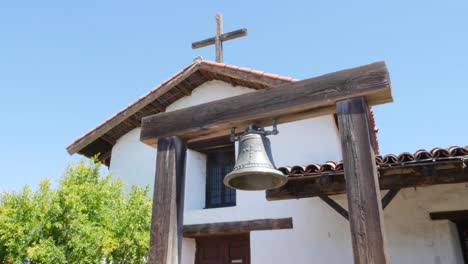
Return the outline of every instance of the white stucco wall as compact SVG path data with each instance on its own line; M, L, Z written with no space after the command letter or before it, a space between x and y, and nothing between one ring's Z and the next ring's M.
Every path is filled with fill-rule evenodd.
M139 141L141 128L135 128L117 140L117 141L112 150L111 162L109 167L114 176L122 178L128 185L127 187L134 185L144 186L149 185L153 189L154 181L153 182L156 165L156 153L155 149Z
M293 217L294 228L290 230L258 231L251 233L251 258L253 264L274 263L282 264L325 263L352 263L352 252L348 222L320 200L316 198L270 202L265 201L265 192L237 191L237 205L233 207L213 209L203 209L205 204L205 188L206 156L190 149L187 154L187 165L184 224L194 224L272 218ZM460 247L455 227L448 221L430 221L428 213L434 211L440 211L468 209L468 190L464 184L451 185L402 190L385 211L385 225L387 233L390 262L407 264L420 263L449 264L462 263ZM341 151L336 127L332 115L279 125L280 135L270 137L274 159L277 166L316 163L341 159ZM156 150L139 143L139 129L135 129L120 139L113 149L110 169L116 175L133 184L153 185ZM191 96L184 97L167 108L170 111L252 91L244 87L235 87L219 81L212 81L202 85L193 91ZM193 239L184 239L182 264L194 264L195 244ZM346 204L345 195L333 197L342 204Z

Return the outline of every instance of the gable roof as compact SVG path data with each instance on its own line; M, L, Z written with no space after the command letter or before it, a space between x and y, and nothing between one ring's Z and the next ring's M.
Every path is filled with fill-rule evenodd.
M135 128L141 126L141 118L165 111L166 107L183 97L190 95L193 90L207 81L217 80L232 84L234 86L241 86L258 90L296 81L295 79L242 67L209 61L198 58L193 62L154 88L144 95L74 141L66 148L69 154L73 154L78 153L87 157L91 157L99 154L99 158L103 164L109 166L112 148L118 139ZM373 114L370 108L370 118L373 134L373 140L375 152L379 153L378 143L376 135L377 131Z
M159 113L165 111L166 107L183 97L191 94L192 90L204 83L213 80L219 80L237 86L242 86L254 89L262 89L296 81L295 79L231 65L198 59L195 61L120 111L109 118L74 141L66 148L69 154L79 153L87 157L91 157L100 153L100 159L104 164L109 165L111 152L113 146L119 138L140 125L143 117Z

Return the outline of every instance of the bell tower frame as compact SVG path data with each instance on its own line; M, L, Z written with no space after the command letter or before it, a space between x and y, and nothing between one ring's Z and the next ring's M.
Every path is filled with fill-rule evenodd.
M244 128L251 123L261 126L270 125L274 119L280 124L325 115L337 113L346 179L346 191L349 203L349 216L354 259L355 264L388 264L384 231L382 205L380 200L377 171L374 160L369 117L369 106L392 102L389 74L384 61L372 64L328 74L314 78L274 87L170 112L161 113L143 118L140 140L149 145L158 146L157 155L150 248L148 264L178 264L180 260L183 219L183 208L186 144L230 134L231 127Z

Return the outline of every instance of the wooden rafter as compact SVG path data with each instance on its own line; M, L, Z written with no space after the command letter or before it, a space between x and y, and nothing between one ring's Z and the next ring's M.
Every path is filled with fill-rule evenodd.
M134 116L131 116L127 118L124 122L126 122L135 127L137 127L141 126L141 121L136 119Z
M117 142L116 141L106 134L103 134L101 137L101 139L112 145L113 145Z

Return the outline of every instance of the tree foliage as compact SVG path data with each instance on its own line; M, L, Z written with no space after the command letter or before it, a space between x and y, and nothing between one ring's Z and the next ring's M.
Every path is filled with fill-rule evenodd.
M0 195L0 262L5 263L23 263L26 257L32 259L34 264L47 263L80 263L84 264L109 263L145 263L145 257L148 251L150 227L151 201L148 197L149 189L133 186L129 191L124 191L122 181L113 179L110 174L102 176L99 163L92 161L84 161L68 167L65 174L59 181L57 188L52 189L50 181L46 180L42 181L36 192L27 187L18 192L6 192Z

